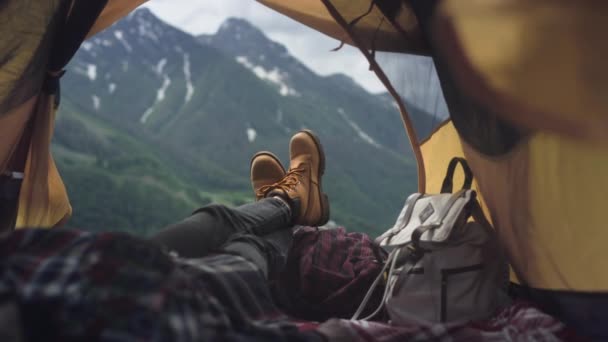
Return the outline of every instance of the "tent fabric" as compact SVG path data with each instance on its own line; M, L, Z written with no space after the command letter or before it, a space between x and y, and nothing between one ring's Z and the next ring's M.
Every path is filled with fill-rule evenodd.
M424 163L429 167L425 167L426 188L429 193L440 193L442 185L449 162L454 157L464 157L464 153L459 142L458 134L451 121L447 121L428 139L421 144L421 147ZM454 177L453 185L457 187L464 182L464 172L459 168L457 168ZM476 190L476 181L472 189Z
M608 236L608 232L602 229L602 204L607 202L608 182L601 176L608 171L608 146L582 126L595 124L604 137L608 136L600 116L589 112L602 105L590 97L593 93L606 88L606 80L596 79L587 81L579 79L596 69L602 75L603 63L592 59L603 54L576 47L594 42L594 35L588 36L580 16L589 14L588 8L568 5L529 7L517 2L497 8L480 4L463 14L462 7L446 1L434 22L433 47L440 51L436 60L452 119L465 148L465 154L480 184L480 188L515 271L524 284L541 289L599 292L608 291L608 278L602 270L608 254L601 244ZM487 81L499 97L511 103L520 102L518 106L511 106L483 93L473 79L478 76ZM558 33L566 46L576 52L562 55L553 40L545 35ZM460 31L454 35L444 29L441 15L451 18ZM534 109L544 105L541 101L547 101L546 116L535 116ZM590 86L594 88L580 102L577 94ZM460 68L461 56L466 56L472 69ZM462 51L450 43L461 41L469 43ZM598 28L591 14L589 25ZM542 120L539 126L525 120ZM500 44L494 44L496 37L504 37ZM565 123L570 131L559 128ZM608 108L608 102L604 102L604 113ZM581 53L595 57L582 58ZM576 122L571 127L568 121Z
M146 0L109 0L104 9L93 26L89 32L88 37L90 37L112 25L114 23L129 13L142 4L148 1Z
M52 41L60 16L60 8L73 0L35 1L26 1L13 0L2 3L0 31L13 33L0 35L0 46L3 53L0 71L0 135L2 142L0 146L0 172L7 172L12 155L22 136L28 120L33 119L33 131L29 154L26 164L25 177L20 195L17 227L35 227L48 228L59 225L71 215L71 208L65 187L50 154L50 142L53 134L54 118L53 98L41 92L52 45ZM110 0L90 31L89 36L107 27L146 0Z
M63 222L69 218L72 211L66 190L50 153L50 147L54 126L55 112L54 108L55 104L54 97L41 94L35 98L32 121L33 120L30 148L24 172L25 176L20 194L16 227L53 227Z
M350 22L342 16L336 7L328 0L322 0L335 20L341 25L350 36L353 41L360 49L369 62L371 71L373 70L386 87L390 95L395 99L402 118L407 135L409 139L414 156L417 162L418 172L418 191L424 194L426 184L424 166L423 162L416 130L412 118L409 114L404 104L404 101L384 72L379 66L374 57L374 50L371 51L365 48L365 37L360 37L354 33L355 27L354 23L358 24L358 20L364 18L372 12L373 7L369 7L370 1L368 3L368 10L361 15L351 18ZM345 8L350 8L347 4ZM384 20L381 20L382 24L384 24Z
M21 1L11 0L2 2L0 14L0 29L3 33L0 37L0 46L2 53L0 73L0 118L6 117L9 112L25 102L37 93L44 79L44 69L48 60L52 37L54 33L54 26L55 14L66 0L32 1ZM0 125L6 129L6 125Z
M506 247L514 267L524 284L544 289L595 292L608 292L608 276L602 271L608 252L602 245L608 236L601 218L604 204L608 202L608 182L603 175L608 173L607 120L608 104L606 95L608 79L604 65L607 51L602 36L607 24L604 19L608 6L594 2L539 1L532 3L525 1L495 2L446 0L441 2L439 14L427 22L435 61L453 122L439 121L442 125L434 125L427 138L413 122L411 104L395 89L400 68L390 69L378 61L383 52L371 53L365 39L347 24L355 16L350 8L366 9L372 0L347 1L323 0L336 22L340 23L369 60L373 68L400 105L413 148L420 150L419 171L420 189L432 192L439 188L441 173L451 157L463 154L470 162L489 213ZM410 37L402 35L402 44L408 46Z
M389 23L379 7L374 6L369 13L365 15L370 9L370 1L351 1L347 0L333 1L334 5L339 8L344 17L350 22L360 17L360 20L350 28L355 31L360 43L354 43L350 36L328 11L321 1L299 0L284 1L280 0L259 0L257 1L308 26L346 43L359 46L369 50L373 49L381 51L405 52L419 54L428 54L428 49L425 41L421 38L416 19L408 5L400 1L377 1L377 4L391 6L395 15L389 19L400 23L399 28ZM410 38L406 43L401 38L403 34L407 34Z
M421 56L399 53L375 51L373 57L378 66L384 73L406 107L415 130L417 139L419 143L425 140L449 118L448 108L442 91L435 64L432 58L425 56Z
M608 56L608 46L605 42L605 34L608 30L608 23L605 19L608 12L608 3L600 1L470 1L446 0L442 4L434 23L435 43L440 54L450 61L450 70L458 82L459 87L478 103L494 109L497 114L522 126L538 129L550 130L579 139L590 140L608 144L608 96L608 69L604 66Z
M499 158L489 158L465 144L465 154L474 173L484 176L477 178L499 234L519 275L525 280L525 284L536 288L596 292L605 292L608 288L608 275L605 271L606 250L605 245L608 235L605 228L603 204L607 202L608 180L603 176L608 170L608 151L585 143L550 133L538 133L529 138L506 156Z
M14 1L6 1L0 14L3 18L0 29L7 34L1 35L0 42L3 48L3 65L0 69L0 134L3 146L0 150L0 172L7 171L13 153L20 141L28 121L35 115L34 131L41 134L33 139L30 147L38 149L29 155L41 158L37 160L30 159L27 163L29 168L24 183L28 183L29 195L21 190L22 200L26 197L35 198L34 202L29 203L24 213L30 213L37 208L42 209L41 213L34 215L38 219L26 220L26 224L39 222L48 225L56 223L69 212L68 206L63 207L63 213L49 215L47 202L49 198L48 178L52 179L51 184L59 185L58 191L53 192L55 199L64 202L65 190L59 183L54 181L56 171L53 164L49 163L48 140L50 143L49 131L52 126L48 124L50 107L49 97L44 95L37 96L43 84L53 37L60 10L67 1Z
M327 10L325 6L319 1L293 0L295 1L265 0L259 0L257 1L276 11L294 19L303 24L310 27L338 40L346 43L352 45L352 41L341 25L336 22Z

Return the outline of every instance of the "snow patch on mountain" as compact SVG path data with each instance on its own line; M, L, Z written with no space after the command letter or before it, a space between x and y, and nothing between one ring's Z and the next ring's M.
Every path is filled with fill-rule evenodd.
M157 91L157 94L155 103L149 108L148 108L140 118L140 123L145 124L151 115L153 114L155 105L156 105L164 100L166 96L166 92L169 87L171 84L171 80L167 74L166 74L164 75L163 76L163 82L161 86Z
M86 63L80 63L70 69L72 70L71 71L88 79L92 82L96 80L97 76L97 70L95 65Z
M249 142L252 143L254 142L257 136L257 133L255 129L251 128L247 128L246 132L247 136Z
M163 73L164 67L165 67L167 63L167 59L166 58L162 58L158 63L156 66L155 70L158 75L162 75Z
M191 66L189 56L189 54L185 53L183 54L184 60L184 72L186 83L186 90L185 103L186 103L190 102L194 94L194 87L191 78Z
M280 125L284 124L283 123L283 111L279 108L277 111L277 117L276 122Z
M285 81L288 76L286 73L282 72L276 67L271 70L266 70L261 66L257 66L252 63L244 56L236 56L236 61L250 70L259 78L279 86L279 91L280 95L285 96L301 96L295 89L289 87Z
M290 129L283 123L283 119L284 115L283 111L279 108L276 113L277 115L276 120L277 124L281 126L285 131L287 133L291 132L290 131Z
M153 112L154 111L154 107L153 106L149 108L144 112L144 113L140 119L140 123L145 124Z
M115 30L114 33L115 38L122 44L129 53L133 51L133 49L129 43L125 40L123 32L120 30Z
M115 92L116 88L117 87L115 83L110 83L108 86L108 90L109 94L113 94Z
M99 111L101 105L101 101L99 97L96 95L92 95L93 106L96 111Z
M168 88L171 84L171 79L165 74L163 78L163 83L160 89L158 89L157 94L157 102L160 102L164 100L166 96L166 92Z
M140 36L149 38L155 42L160 44L160 40L158 36L154 31L152 26L151 23L141 16L137 16L138 27L137 29Z
M167 90L171 84L171 80L167 74L163 75L163 83L159 89L157 91L157 95L155 104L151 107L146 110L140 119L141 124L145 124L154 111L154 106L165 99Z
M97 66L94 64L88 64L87 67L87 76L91 81L95 81L97 77Z
M359 137L367 143L377 148L382 148L382 146L378 143L368 134L360 128L360 126L349 118L346 114L343 108L338 108L337 112L338 112L341 117L348 123L359 136Z

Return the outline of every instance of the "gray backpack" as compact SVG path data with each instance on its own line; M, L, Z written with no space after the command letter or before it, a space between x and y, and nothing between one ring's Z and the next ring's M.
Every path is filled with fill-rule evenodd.
M394 226L375 240L389 252L384 269L375 281L352 319L371 319L385 308L392 323L399 325L412 324L430 324L438 322L461 322L486 318L507 301L505 289L508 282L508 267L500 248L496 234L484 216L474 191L470 189L472 182L472 174L464 158L455 158L450 162L440 195L413 194L407 200ZM370 316L359 318L372 294L382 279L387 279L381 305ZM465 183L462 190L452 193L452 181L454 170L459 162L465 171ZM476 221L468 220L472 215Z

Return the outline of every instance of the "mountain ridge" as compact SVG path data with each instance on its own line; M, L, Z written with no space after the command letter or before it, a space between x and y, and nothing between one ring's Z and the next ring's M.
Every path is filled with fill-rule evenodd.
M134 208L152 190L159 201L171 201L174 205L167 216L148 224L151 231L204 203L212 201L238 205L252 198L248 177L248 159L258 150L271 150L287 161L287 143L291 135L301 128L314 129L324 143L329 164L325 184L332 201L333 220L357 230L379 231L392 222L406 194L415 190L416 169L404 135L400 117L392 102L382 95L370 94L345 75L320 76L306 67L279 44L270 40L254 26L240 19L229 19L214 36L194 37L161 21L148 10L139 10L85 43L70 65L64 81L64 105L59 116L54 146L60 168L72 176L65 179L69 191L82 201L78 209L93 218L96 202L78 191L82 174L89 171L114 183L119 191L128 191L130 183L143 195L131 201ZM79 226L92 221L76 215L75 221ZM147 220L125 221L130 229ZM112 203L119 216L129 215ZM269 46L262 59L258 48ZM362 164L361 155L368 155L368 161ZM155 210L156 201L148 206Z

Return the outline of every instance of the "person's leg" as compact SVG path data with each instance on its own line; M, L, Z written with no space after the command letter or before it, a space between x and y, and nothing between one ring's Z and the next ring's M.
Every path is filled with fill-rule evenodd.
M250 234L233 235L228 242L223 246L222 251L227 253L239 255L250 261L258 267L266 279L272 279L281 271L286 263L289 250L290 250L293 238L293 228L287 228L262 236Z
M225 252L238 254L255 263L267 275L273 271L273 265L283 263L291 242L291 230L284 233L279 231L295 224L318 226L326 223L329 218L329 203L326 196L321 189L321 179L324 172L325 157L319 139L311 131L302 131L295 134L290 141L290 169L286 174L279 162L272 154L266 153L258 154L252 161L252 184L257 198L265 198L258 202L233 209L222 206L211 206L204 208L196 215L185 221L172 226L152 238L183 257L196 258L207 255L230 238L230 242L223 247ZM275 169L276 177L284 177L273 184L274 179L266 179L269 174L267 167ZM258 162L266 160L264 167Z
M292 217L290 208L283 200L271 197L263 199L257 202L241 206L237 208L229 208L223 205L211 205L200 209L183 221L170 225L151 237L151 241L156 241L168 249L175 252L182 257L191 258L199 258L217 250L228 241L231 236L240 234L265 235L278 230L284 230L291 226Z
M316 226L325 224L329 219L329 203L326 195L322 192L321 181L325 166L325 156L320 142L314 133L304 130L295 134L290 141L290 167L288 172L284 173L284 177L279 181L271 184L267 181L259 182L254 182L253 179L265 179L256 175L258 170L260 176L268 175L262 168L255 168L252 162L252 184L257 196L261 198L267 196L277 196L286 201L292 210L293 222L298 225L307 225ZM271 277L283 268L287 258L287 253L291 245L292 232L279 231L263 237L248 235L234 237L224 250L238 254L257 264L266 277Z

